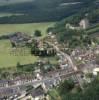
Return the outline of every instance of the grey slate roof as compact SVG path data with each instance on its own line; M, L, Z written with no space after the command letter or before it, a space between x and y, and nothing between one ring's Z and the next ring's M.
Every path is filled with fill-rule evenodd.
M43 96L45 93L44 88L43 90L42 86L40 86L36 88L31 91L32 98L33 97Z

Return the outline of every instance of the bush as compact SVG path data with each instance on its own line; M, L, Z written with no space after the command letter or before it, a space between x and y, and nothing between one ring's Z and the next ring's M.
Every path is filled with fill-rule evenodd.
M74 87L74 82L71 80L65 80L63 83L62 82L58 88L59 92L61 95L71 91Z
M42 36L41 31L39 30L35 30L34 35L34 36L38 37Z

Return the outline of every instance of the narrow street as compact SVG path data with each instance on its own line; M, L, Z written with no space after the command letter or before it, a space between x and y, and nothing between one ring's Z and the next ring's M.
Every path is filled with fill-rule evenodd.
M77 66L76 68L76 64L75 66L70 56L67 54L61 51L58 46L53 43L53 45L51 42L47 42L48 44L54 47L55 50L56 48L57 53L60 53L64 58L64 60L68 60L69 66L67 67L71 67L69 68L75 70L73 71L78 71ZM82 85L83 83L83 81L80 75L75 75L77 80L78 80L78 82L81 88L83 89ZM57 41L56 40L56 42L57 42Z

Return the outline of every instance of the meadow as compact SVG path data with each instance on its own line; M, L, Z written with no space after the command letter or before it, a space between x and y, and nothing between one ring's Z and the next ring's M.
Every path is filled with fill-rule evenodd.
M2 68L15 67L19 61L20 64L26 64L35 63L33 62L37 61L38 57L36 57L30 54L29 50L24 49L27 53L26 55L22 54L14 55L11 50L12 50L11 45L9 40L0 40L0 68ZM0 24L0 35L9 34L13 34L15 32L24 32L30 35L32 35L35 30L38 29L42 31L42 35L45 36L46 36L47 32L46 34L46 29L51 26L53 26L54 23L32 23L30 24Z
M47 23L36 23L22 24L0 24L0 35L9 34L13 34L15 32L23 32L28 34L33 35L33 32L38 29L39 30L41 30L43 36L47 35L46 34L46 29L49 27L54 25L54 23L53 22L49 22Z
M24 64L34 63L38 58L39 57L36 57L30 54L30 52L27 52L27 54L25 49L25 53L24 55L22 51L18 52L20 51L16 51L14 54L12 51L11 44L10 46L10 41L8 40L0 40L0 68L13 67L15 67L16 66L18 62L23 65Z
M23 15L25 14L15 13L0 13L0 17L4 17L17 16Z

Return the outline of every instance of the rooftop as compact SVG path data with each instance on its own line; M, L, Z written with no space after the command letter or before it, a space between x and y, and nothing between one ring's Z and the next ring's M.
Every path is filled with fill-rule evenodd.
M31 93L32 96L35 97L41 96L45 94L45 92L41 85L40 86L32 90Z

